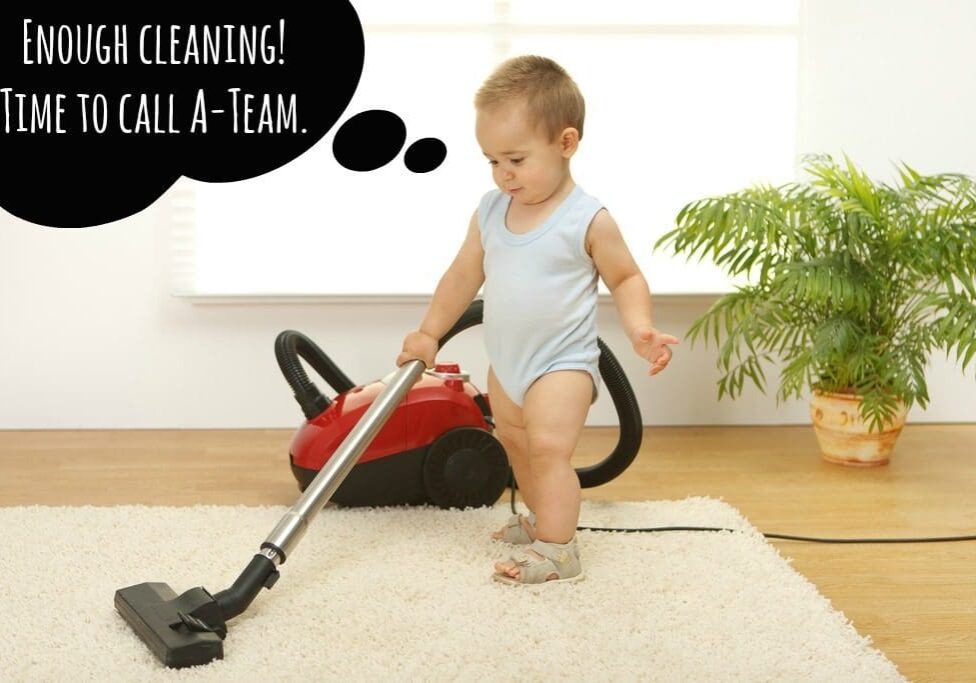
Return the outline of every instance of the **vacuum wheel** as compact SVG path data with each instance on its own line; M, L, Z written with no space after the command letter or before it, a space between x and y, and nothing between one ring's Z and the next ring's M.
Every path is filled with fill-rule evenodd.
M432 502L442 508L454 508L477 507L494 504L508 485L509 468L505 451L501 444L492 434L482 429L470 427L459 427L446 432L436 439L429 448L423 465L423 478L426 491Z

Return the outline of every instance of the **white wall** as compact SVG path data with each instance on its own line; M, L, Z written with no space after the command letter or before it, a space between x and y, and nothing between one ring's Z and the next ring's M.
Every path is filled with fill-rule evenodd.
M167 203L163 201L120 223L84 230L55 230L29 225L0 211L0 428L60 428L293 427L302 419L273 358L273 339L282 329L295 328L314 338L355 381L372 380L389 372L404 332L419 323L424 303L197 304L170 295L170 241ZM891 161L905 160L922 172L960 171L976 175L976 142L969 124L976 119L976 91L971 70L976 51L976 4L961 0L856 0L808 0L805 11L807 31L803 59L800 150L846 152L870 173L891 178ZM805 401L777 406L774 398L750 390L738 401L717 401L714 350L683 344L667 372L649 379L621 336L612 303L604 303L600 312L601 337L615 350L636 388L646 424L808 424ZM932 402L927 412L915 407L908 419L919 422L976 421L976 382L950 359L934 357L928 373ZM681 336L712 300L707 297L657 297L654 314L658 327ZM441 357L459 359L483 387L485 362L477 327L452 341ZM613 423L612 407L605 394L591 412L589 424Z
M976 174L976 139L972 128L976 115L976 79L972 73L976 54L976 4L968 0L806 0L803 7L806 30L806 54L801 56L801 96L800 149L848 154L871 175L893 179L893 162L905 161L923 173L954 171Z

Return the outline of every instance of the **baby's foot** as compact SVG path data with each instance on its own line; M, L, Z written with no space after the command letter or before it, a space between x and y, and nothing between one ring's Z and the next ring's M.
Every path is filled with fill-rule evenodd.
M537 540L523 553L519 553L507 561L494 563L496 572L493 576L495 580L510 584L545 583L552 581L575 581L583 578L582 570L576 543L574 539L565 544L549 543Z
M505 575L513 579L518 583L521 571L519 562L515 558L511 558L504 562L496 562L494 566L496 573ZM546 559L537 552L527 548L525 555L533 561L540 562ZM553 571L545 577L545 582L559 577L558 573Z
M497 531L492 533L492 539L514 544L528 544L535 540L535 529L534 527L535 515L531 514L527 517L520 514L516 514L511 516L504 527Z

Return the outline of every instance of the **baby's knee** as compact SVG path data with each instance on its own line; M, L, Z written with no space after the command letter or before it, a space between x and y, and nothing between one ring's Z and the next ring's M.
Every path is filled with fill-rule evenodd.
M542 464L549 462L559 463L568 462L575 448L575 443L564 434L554 430L531 430L527 435L527 444L533 463L538 462Z

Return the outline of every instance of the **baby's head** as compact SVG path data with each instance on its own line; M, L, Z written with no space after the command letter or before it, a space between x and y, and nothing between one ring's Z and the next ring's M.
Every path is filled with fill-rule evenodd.
M563 67L545 56L525 55L508 59L497 67L475 94L475 107L479 112L507 105L518 104L525 105L524 114L532 127L541 127L550 142L556 140L566 127L577 129L578 139L582 138L585 110L583 97L576 84Z
M585 110L583 97L574 81L560 65L545 57L530 55L512 58L504 62L490 75L475 96L477 140L493 168L493 177L498 187L522 203L539 203L553 194L569 176L569 160L575 152L582 135Z

